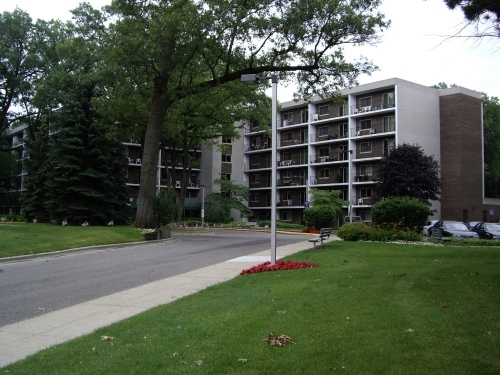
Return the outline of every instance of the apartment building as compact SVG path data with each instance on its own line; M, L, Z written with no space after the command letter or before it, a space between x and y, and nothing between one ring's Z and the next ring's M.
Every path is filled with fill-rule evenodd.
M243 157L242 138L236 139L221 137L220 142L220 147L201 145L187 152L165 148L159 151L157 170L157 181L156 186L157 190L166 188L170 186L179 191L185 186L185 196L183 217L187 218L192 217L200 218L203 201L211 193L220 193L220 186L213 183L214 179L219 179L222 174L234 182L242 184L241 166ZM133 141L123 143L128 161L128 180L129 194L132 208L136 208L140 184L140 172L142 164L141 144ZM233 212L234 219L240 220L239 215Z
M371 221L371 198L378 164L396 145L404 143L421 145L426 155L432 155L440 165L443 184L441 199L431 207L437 211L433 218L466 221L474 220L495 221L500 218L500 204L498 200L484 199L484 189L482 105L480 93L460 87L439 90L400 79L394 78L343 90L340 94L340 100L323 100L316 98L309 102L282 102L277 125L277 219L302 224L304 209L309 206L311 188L340 190L343 199L349 202L353 215L360 216L365 221ZM249 206L255 213L255 220L271 218L271 151L268 145L272 144L264 130L250 124L244 129L245 157L243 169L244 182L251 190Z
M440 90L395 78L342 90L338 101L315 98L309 102L286 102L280 104L277 131L277 219L302 224L304 209L309 206L311 188L341 190L343 199L349 202L352 213L366 221L371 221L372 192L378 164L397 144L419 144L427 155L432 155L440 165L443 184L441 200L432 204L437 213L432 218L465 221L498 221L500 217L500 200L484 198L483 137L481 93L461 87L456 87ZM271 142L269 129L264 130L254 123L248 122L241 131L241 139L220 139L221 147L202 145L186 153L165 149L159 152L157 171L157 189L166 188L169 184L179 191L186 185L185 217L200 217L203 198L212 192L220 192L220 187L212 183L222 173L235 182L250 187L250 197L248 205L256 214L251 220L262 220L271 218ZM141 145L135 141L124 142L124 151L129 162L128 183L131 205L136 206L140 183ZM29 156L23 142L25 131L23 125L9 131L10 141L9 147L22 158ZM23 169L19 174L18 192L23 193L26 173ZM2 213L15 212L20 208L4 208ZM239 213L233 212L235 220L241 220Z
M159 151L157 170L157 181L156 186L157 190L171 186L179 192L185 185L184 217L201 217L202 200L209 194L220 192L220 186L212 184L214 180L220 178L221 173L236 183L243 184L241 169L243 162L243 147L242 130L240 130L240 138L234 139L222 137L220 141L220 147L201 145L187 152L165 148ZM123 143L124 153L128 161L127 178L127 184L131 208L136 208L140 183L140 172L142 164L142 147L140 143L131 140ZM8 143L3 146L10 149L21 160L29 157L29 153L24 142L27 134L26 125L18 125L7 132ZM16 183L12 188L12 193L24 194L26 191L24 182L27 175L26 169L20 168ZM0 207L0 214L22 214L22 206L17 206ZM239 213L233 211L232 216L237 220L241 220Z

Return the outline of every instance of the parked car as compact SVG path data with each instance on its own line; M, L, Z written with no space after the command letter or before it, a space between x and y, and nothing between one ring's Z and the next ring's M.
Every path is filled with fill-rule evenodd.
M431 234L429 230L432 226L438 222L438 220L430 220L432 221L427 221L427 222L423 229L423 232L425 236L430 236Z
M470 229L471 229L479 223L481 222L478 221L473 221L466 223L469 228Z
M362 222L362 220L360 216L355 216L349 217L351 216L346 216L343 220L342 225L352 222L358 222ZM351 220L352 218L352 221Z
M480 238L487 239L496 239L500 240L500 224L496 223L489 223L479 222L470 230L478 234Z
M433 229L441 229L441 236L446 237L474 238L479 238L479 235L477 233L470 230L465 223L457 221L439 221L433 225L429 230L431 235Z

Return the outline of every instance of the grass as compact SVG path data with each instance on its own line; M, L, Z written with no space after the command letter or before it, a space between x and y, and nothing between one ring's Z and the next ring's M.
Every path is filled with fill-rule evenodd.
M43 351L4 369L4 373L19 374L300 374L475 374L500 374L500 251L494 248L438 247L374 243L334 242L326 244L324 249L299 253L292 256L293 260L320 264L317 268L243 275L200 292L99 330L91 334ZM289 336L294 343L281 347L268 346L265 341L270 332ZM114 341L101 341L103 334L114 337Z
M69 226L63 227L59 225L40 223L35 224L19 223L5 223L0 225L0 237L1 241L0 252L0 258L3 257L42 253L88 246L130 242L139 241L144 239L142 235L138 229L130 226L116 226L112 227L98 226L83 227L79 226Z

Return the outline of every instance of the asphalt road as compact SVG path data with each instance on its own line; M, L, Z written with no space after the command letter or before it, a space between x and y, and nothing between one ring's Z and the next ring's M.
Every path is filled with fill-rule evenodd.
M270 249L270 234L259 232L229 231L218 231L214 233L201 232L193 235L174 234L173 239L161 242L146 243L129 247L118 247L88 252L74 253L56 257L46 257L18 263L7 263L0 261L0 303L0 326L6 325L138 286L263 250ZM304 249L308 248L307 237L293 235L277 234L276 247L292 243L304 241Z

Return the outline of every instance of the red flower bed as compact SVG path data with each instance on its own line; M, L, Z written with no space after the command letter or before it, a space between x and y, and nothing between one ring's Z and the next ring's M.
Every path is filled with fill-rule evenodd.
M294 270L298 269L319 267L319 265L314 263L291 261L286 261L278 260L275 265L271 265L271 262L266 262L241 271L240 275L258 273L262 272L284 270Z

